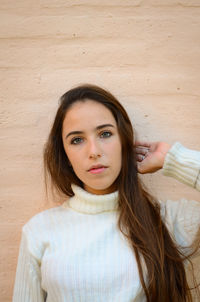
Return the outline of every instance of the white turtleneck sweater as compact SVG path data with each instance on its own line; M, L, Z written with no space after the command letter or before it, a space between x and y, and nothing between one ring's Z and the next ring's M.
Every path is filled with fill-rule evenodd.
M136 302L146 301L141 287L137 265L134 255L129 245L117 227L118 213L117 209L118 201L118 192L104 195L95 195L87 192L78 186L72 185L74 196L60 206L41 212L28 221L23 228L13 298L13 302L115 302ZM186 246L192 243L200 223L200 203L183 199L177 202L169 201L161 204L161 215L177 243ZM175 143L171 148L166 156L163 171L164 175L172 176L200 191L200 152L187 149L179 143Z

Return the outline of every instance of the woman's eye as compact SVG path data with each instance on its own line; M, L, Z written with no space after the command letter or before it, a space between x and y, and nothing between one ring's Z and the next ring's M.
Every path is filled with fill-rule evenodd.
M74 145L78 144L82 142L82 138L78 137L77 138L73 138L71 141L71 144L75 144Z
M105 132L101 133L101 137L106 138L111 136L112 134L112 133L108 131L103 131Z

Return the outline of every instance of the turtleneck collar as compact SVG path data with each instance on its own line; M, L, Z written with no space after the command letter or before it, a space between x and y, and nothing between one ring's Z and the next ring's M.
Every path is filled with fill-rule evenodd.
M116 191L110 194L98 195L93 194L86 191L82 188L74 184L71 185L71 186L74 193L74 196L70 198L67 202L68 206L74 210L82 213L89 214L95 214L110 211L116 211L118 207L118 192Z

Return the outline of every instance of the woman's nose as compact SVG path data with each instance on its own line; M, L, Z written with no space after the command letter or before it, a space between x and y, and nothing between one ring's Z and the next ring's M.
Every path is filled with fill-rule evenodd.
M101 157L101 155L99 154L92 154L94 153L90 154L89 158L91 159L95 159Z
M93 159L91 158L95 158L94 159L101 157L101 151L99 146L97 142L95 141L90 141L89 144L89 151L88 149L89 158Z

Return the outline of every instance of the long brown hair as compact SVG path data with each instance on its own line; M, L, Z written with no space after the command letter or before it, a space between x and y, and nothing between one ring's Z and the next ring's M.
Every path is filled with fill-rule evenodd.
M122 146L122 167L119 175L117 181L119 196L119 214L118 227L130 242L137 261L140 279L143 288L148 302L190 302L192 299L186 276L184 265L184 260L190 258L183 255L172 239L167 228L161 219L159 203L146 191L138 176L135 150L134 145L134 135L132 126L129 118L125 110L115 97L109 92L97 86L86 84L72 89L65 93L61 98L59 107L47 142L44 149L45 182L49 174L53 186L60 192L68 196L74 195L70 185L73 183L83 187L83 185L73 171L69 164L67 156L64 150L62 139L62 126L67 110L77 101L93 100L104 105L112 112L117 124ZM144 275L143 259L146 266L146 274Z

